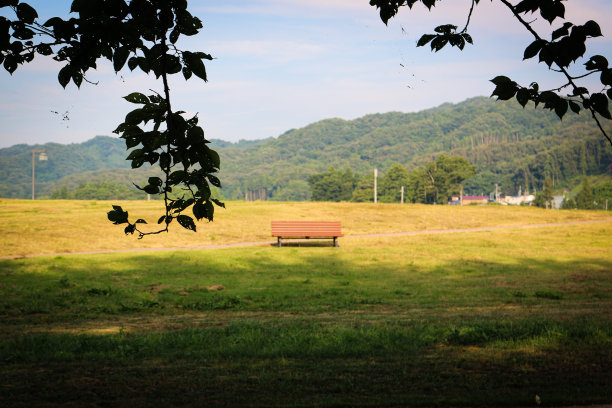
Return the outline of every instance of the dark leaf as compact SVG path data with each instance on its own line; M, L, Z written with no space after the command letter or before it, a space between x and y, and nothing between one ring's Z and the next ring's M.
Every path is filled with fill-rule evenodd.
M591 37L598 37L602 36L601 28L600 27L595 21L591 20L588 21L588 22L584 24L585 34Z
M185 171L181 170L177 170L170 174L168 178L169 183L175 185L179 184L184 181L185 175L186 175Z
M36 10L26 3L19 3L16 10L17 17L24 22L31 25L38 16Z
M208 174L207 177L211 184L212 184L217 187L221 188L221 183L219 179L216 176Z
M41 44L36 47L36 50L39 54L47 56L52 54L54 52L53 51L50 45L46 44Z
M129 234L133 234L135 232L136 226L135 224L129 224L125 227L124 231L126 235Z
M578 87L573 90L573 96L577 96L579 95L588 93L588 89L584 87Z
M58 80L64 89L65 88L69 82L72 76L72 69L70 65L66 65L59 71L58 76Z
M160 217L157 223L160 224L163 222L164 222L164 221L166 217L165 215L164 215Z
M538 9L539 3L538 5L538 0L524 0L520 2L515 6L515 12L518 13L534 12Z
M427 44L436 37L436 35L430 34L425 34L421 36L417 43L417 47L419 47L423 46Z
M193 209L193 213L197 220L202 220L200 219L207 218L208 220L208 215L206 207L203 202L202 200L198 200L194 205L192 211Z
M225 204L222 202L218 200L213 198L213 199L210 200L213 201L216 205L220 207L225 208Z
M518 90L518 85L513 81L508 82L504 82L496 86L491 96L497 96L501 100L508 100L514 97Z
M28 40L33 38L34 37L34 33L33 31L29 29L24 27L20 27L13 32L13 37L14 37L21 40Z
M18 2L18 0L0 0L0 9L1 7L14 6L12 7L17 6Z
M123 98L129 102L136 104L146 104L150 102L148 97L141 93L135 92L134 92L130 94Z
M600 55L595 55L590 58L585 64L586 69L589 70L602 70L607 68L608 66L608 60L604 57Z
M83 74L77 72L72 74L72 80L79 89L83 79Z
M528 89L524 88L519 88L516 94L516 98L519 103L524 108L530 99L530 93Z
M125 64L130 53L129 49L126 47L118 47L115 51L113 57L113 65L115 72L119 72L123 67Z
M549 46L545 46L540 50L539 57L539 61L542 62L546 63L550 68L553 63L554 63L555 55L555 54L551 51Z
M167 152L163 152L160 156L160 167L163 169L167 169L170 167L171 161L171 156Z
M432 51L438 52L440 50L448 43L448 38L444 36L437 36L430 44Z
M151 195L158 194L159 194L160 190L158 186L148 185L143 188L143 190L148 194L153 194Z
M126 223L128 222L128 212L122 210L122 208L118 206L113 206L113 210L108 212L107 215L108 219L116 225Z
M3 63L4 68L11 74L16 70L18 65L16 59L10 54L5 57L5 59Z
M181 226L182 226L187 229L191 230L195 232L196 230L196 226L194 222L192 217L185 215L178 215L177 220Z
M43 25L43 26L47 27L51 27L64 22L65 21L58 17L53 17L45 22Z
M145 160L145 158L143 157L138 157L140 158L133 159L131 163L131 167L134 168L139 168L144 164Z
M608 109L608 99L606 95L602 93L593 93L590 99L592 108L598 113L602 116L607 119L612 119L612 117Z
M148 182L151 185L160 187L163 183L160 177L149 177Z
M446 25L442 25L435 28L434 31L441 34L448 34L456 30L457 28L457 26L449 24L444 24Z
M132 160L136 158L140 157L143 155L144 151L143 149L135 149L129 154L126 160Z
M568 109L568 101L562 98L559 98L556 103L555 108L555 112L559 117L561 120L566 113Z
M562 27L552 32L552 38L553 42L556 39L560 38L560 37L569 35L569 30L573 25L572 23L568 22L566 22Z
M180 31L176 28L174 28L170 34L169 37L170 42L174 45L177 41L180 35Z
M200 142L204 139L204 132L202 128L198 126L195 126L190 128L187 132L187 136L188 140L191 144L196 144Z
M523 58L524 60L529 59L537 55L545 44L546 44L546 41L537 39L533 42L525 49Z
M580 105L573 101L568 101L569 107L574 113L578 114L580 111Z
M220 159L219 155L216 151L211 149L207 149L208 157L210 161L211 161L215 168L219 169L220 167Z
M498 86L504 83L512 82L513 81L509 78L505 76L498 76L489 81L491 82Z
M602 84L612 86L612 69L606 69L602 71L600 78Z
M132 71L136 68L138 67L138 57L130 57L127 63L128 64L128 68Z
M189 52L184 52L184 60L187 67L190 71L198 77L207 82L207 76L205 67L201 57Z

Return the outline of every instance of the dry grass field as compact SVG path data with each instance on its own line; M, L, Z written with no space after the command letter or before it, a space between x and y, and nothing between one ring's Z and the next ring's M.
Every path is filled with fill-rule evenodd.
M14 200L0 199L0 233L2 237L0 256L21 256L45 254L149 248L184 248L211 245L222 245L247 242L271 242L270 225L271 220L330 220L342 222L343 232L347 237L356 235L404 232L570 222L588 220L612 220L610 213L593 211L550 211L526 207L480 206L440 206L383 204L329 203L228 202L225 209L217 207L214 223L199 222L197 233L185 230L177 224L173 225L169 233L138 240L135 236L124 236L122 227L113 225L106 219L106 212L110 210L112 204L118 204L128 211L132 221L141 217L154 224L161 213L162 203L141 201L121 202L49 200L45 201ZM353 245L353 239L342 239L342 245ZM158 225L150 225L152 231Z

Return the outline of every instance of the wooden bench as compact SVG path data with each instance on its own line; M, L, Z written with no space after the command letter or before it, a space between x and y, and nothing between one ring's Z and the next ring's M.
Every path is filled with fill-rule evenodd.
M272 236L277 237L278 241L278 246L281 247L283 238L288 239L333 239L333 247L339 247L337 238L343 236L341 229L341 222L303 221L271 221Z

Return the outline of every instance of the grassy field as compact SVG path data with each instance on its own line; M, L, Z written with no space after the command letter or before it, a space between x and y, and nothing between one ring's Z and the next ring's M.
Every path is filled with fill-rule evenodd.
M526 224L559 223L586 220L612 219L612 213L593 211L543 211L539 209L526 207L478 206L431 206L423 205L322 203L227 202L227 209L217 208L214 223L199 222L197 234L179 227L171 229L170 233L147 237L141 241L122 234L123 228L108 222L106 215L112 204L119 204L129 212L132 222L141 217L154 224L162 212L162 203L138 201L129 202L48 200L44 201L14 200L0 199L0 234L3 238L0 248L0 256L17 256L126 249L173 247L180 248L209 245L273 241L270 235L270 221L275 220L328 220L341 221L344 235L353 235L499 226L508 226ZM157 228L156 224L151 226L151 231Z
M273 247L268 245L225 249L54 256L0 260L0 406L302 406L535 406L536 394L545 406L612 403L612 222L397 237L342 237L340 247ZM527 208L288 203L231 203L212 224L201 224L197 235L177 231L155 242L124 239L120 230L103 219L109 203L1 201L3 255L75 252L98 249L199 245L268 240L270 219L339 219L347 235L610 219L604 212L550 211ZM120 203L138 217L151 211L152 203Z

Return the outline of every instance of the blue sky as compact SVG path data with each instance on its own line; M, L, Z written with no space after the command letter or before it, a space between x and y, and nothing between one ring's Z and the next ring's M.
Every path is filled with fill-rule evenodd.
M189 0L190 10L205 23L201 33L180 43L181 48L208 52L216 58L207 64L209 83L195 78L185 82L179 74L171 82L174 108L198 114L208 137L232 141L277 136L287 130L332 117L351 119L370 113L394 111L411 112L480 95L490 95L494 86L488 81L500 73L525 84L537 79L544 86L560 85L563 78L532 61L521 62L523 51L532 39L498 2L481 1L472 19L470 32L476 44L461 51L449 48L433 54L428 47L416 48L416 42L422 33L431 32L438 24L449 23L463 26L470 0L456 0L442 3L430 13L421 6L404 10L386 27L366 0ZM21 67L11 76L4 70L0 70L0 148L22 143L30 144L83 142L97 135L113 136L112 131L132 107L120 97L135 91L161 90L159 83L138 71L131 73L127 69L115 76L110 63L104 62L88 78L100 85L84 84L79 91L72 83L64 91L56 80L60 66L49 58L37 57L33 63ZM612 0L570 0L566 4L568 20L581 24L592 18L600 23L605 38L591 40L589 54L604 54L612 61L612 30L607 22L612 21ZM54 15L65 16L71 2L66 0L29 0L44 20ZM538 26L548 29L548 24L537 21ZM62 120L65 112L70 120Z

